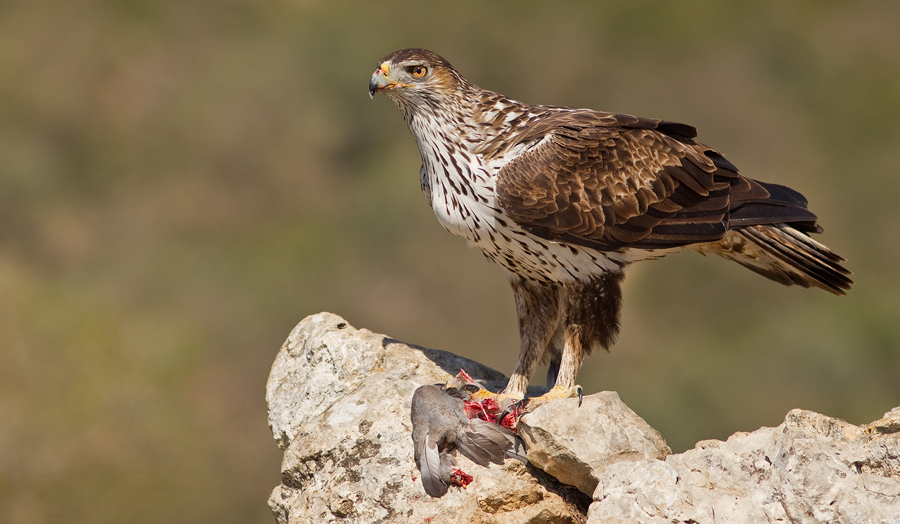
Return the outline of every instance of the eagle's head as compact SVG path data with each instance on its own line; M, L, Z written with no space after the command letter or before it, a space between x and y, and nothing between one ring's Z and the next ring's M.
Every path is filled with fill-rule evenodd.
M410 48L394 52L381 59L369 82L369 93L371 98L377 93L383 92L401 106L411 105L415 106L424 103L440 103L441 98L451 96L467 83L448 61L429 50Z

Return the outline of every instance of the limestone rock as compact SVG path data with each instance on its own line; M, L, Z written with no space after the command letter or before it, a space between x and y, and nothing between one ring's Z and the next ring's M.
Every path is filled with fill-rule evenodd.
M567 399L546 403L522 418L518 426L519 433L525 443L529 462L566 484L573 485L586 494L593 494L602 473L609 464L623 460L633 462L638 459L663 459L672 452L659 433L627 407L615 392L602 392L584 397L582 405L578 407L578 399Z
M272 493L268 503L279 523L360 522L423 522L440 523L497 522L544 522L571 523L582 522L590 499L511 458L502 466L480 467L457 454L458 467L475 478L466 490L454 486L443 498L433 499L424 493L414 461L409 417L412 394L419 385L445 382L462 368L494 389L505 385L505 377L489 368L446 352L413 347L365 330L356 330L339 316L323 313L306 318L293 331L275 359L267 389L270 425L277 443L286 449L282 466L282 482Z
M587 396L579 409L574 400L550 402L524 417L518 428L525 441L531 467L510 458L501 466L480 467L457 454L458 467L475 478L466 490L455 486L439 500L425 495L413 458L410 415L412 393L421 385L444 382L462 368L496 391L506 383L505 376L484 366L446 352L410 346L365 330L356 330L339 316L323 313L305 318L292 332L275 359L267 388L270 423L276 442L285 450L281 483L272 493L268 502L279 524L325 522L536 523L757 523L780 522L877 523L900 524L900 407L869 425L857 426L808 411L792 410L782 425L734 435L726 441L701 441L694 449L673 456L657 433L610 392Z
M616 463L603 470L589 513L589 523L653 523L686 522L747 523L787 522L802 523L881 523L900 524L900 409L894 409L877 422L858 427L841 420L802 410L791 410L783 424L775 428L763 428L751 433L737 433L725 441L701 441L694 449L667 457L665 461L643 460L635 464Z

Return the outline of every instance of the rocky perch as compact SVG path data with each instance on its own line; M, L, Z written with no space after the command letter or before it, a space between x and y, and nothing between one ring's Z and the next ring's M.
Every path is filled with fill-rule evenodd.
M412 346L366 330L356 330L336 314L322 313L305 318L291 333L274 362L267 387L269 422L276 441L284 451L281 483L272 493L268 503L278 523L363 522L442 523L746 523L777 522L802 523L900 523L900 408L895 408L878 421L860 427L806 410L792 410L780 426L732 435L727 441L704 440L687 452L672 455L661 436L610 391L586 396L580 409L575 399L552 402L523 417L517 429L527 445L528 467L513 459L500 466L480 467L457 454L458 466L475 478L467 488L453 487L440 499L425 495L414 460L409 416L412 394L419 385L445 382L462 368L494 390L505 385L505 376L482 365L447 352Z

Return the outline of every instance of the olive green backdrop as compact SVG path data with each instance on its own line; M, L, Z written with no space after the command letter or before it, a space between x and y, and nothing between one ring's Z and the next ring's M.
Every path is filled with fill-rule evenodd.
M328 309L354 324L407 341L456 352L510 373L519 346L512 298L501 271L439 226L419 191L417 149L397 110L385 96L370 102L365 90L377 59L401 47L426 47L441 53L474 83L526 102L589 107L691 123L748 176L789 185L806 194L827 232L819 238L847 258L858 285L848 297L777 285L731 263L687 253L635 266L627 279L622 335L612 353L591 356L579 378L589 393L610 388L659 430L677 452L697 441L779 424L787 410L798 406L864 424L900 402L900 2L886 1L614 2L358 2L303 0L13 0L0 2L0 523L272 522L264 500L279 481L279 454L267 429L264 390L269 365L292 327L306 315Z

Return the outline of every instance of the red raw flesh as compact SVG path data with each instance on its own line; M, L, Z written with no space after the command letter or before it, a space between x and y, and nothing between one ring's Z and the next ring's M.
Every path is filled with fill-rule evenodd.
M459 469L453 469L451 476L451 483L465 488L473 481L473 476L466 474Z
M478 418L493 423L501 425L510 429L516 432L516 424L521 414L520 410L518 406L513 407L501 421L499 418L501 411L496 399L489 397L479 401L471 400L463 402L466 415L469 419ZM456 378L464 380L468 383L475 383L474 379L463 370L461 369Z

